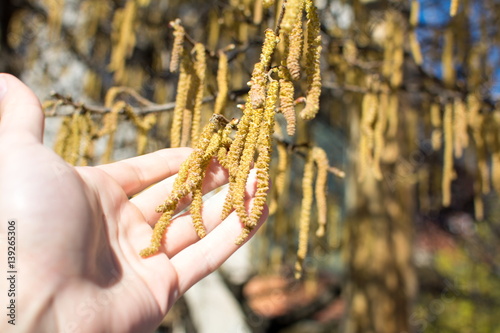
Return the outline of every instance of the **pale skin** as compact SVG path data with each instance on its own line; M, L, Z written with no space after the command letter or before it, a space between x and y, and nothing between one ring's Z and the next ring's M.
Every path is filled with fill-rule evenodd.
M146 332L153 331L176 300L195 283L216 269L240 247L233 243L242 230L242 226L234 212L222 222L219 217L223 207L224 191L205 201L203 215L208 235L200 240L192 227L189 212L177 217L167 231L159 254L143 259L138 254L140 250L148 246L153 226L159 216L154 208L165 199L171 189L175 174L190 152L188 148L168 149L115 163L94 167L74 167L66 163L49 148L43 145L44 116L38 98L20 81L9 74L0 74L0 220L1 260L0 299L4 300L9 286L3 276L5 270L7 220L16 220L16 271L16 326L9 325L3 300L0 309L0 332ZM204 185L205 193L226 183L228 174L219 166L212 162ZM247 184L246 205L250 208L255 190L256 178L253 172ZM268 217L266 207L258 226ZM188 200L183 200L180 209L188 206Z

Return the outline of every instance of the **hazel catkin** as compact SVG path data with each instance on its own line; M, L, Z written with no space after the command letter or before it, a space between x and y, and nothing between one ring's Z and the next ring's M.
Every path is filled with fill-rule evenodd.
M300 224L299 229L299 243L297 253L297 260L295 264L295 278L298 279L301 277L303 269L302 266L307 253L311 213L313 198L313 188L314 166L314 160L311 152L309 151L306 162L302 182L302 186L303 196L301 205L301 209L299 221Z
M286 120L287 124L287 133L289 136L293 136L295 132L296 122L295 110L294 93L294 87L293 83L290 79L290 75L288 74L286 68L279 71L280 75L279 84L280 110L284 116Z
M178 70L180 62L183 52L183 47L185 35L185 31L181 23L180 19L176 19L175 21L170 22L170 26L174 29L173 36L174 34L174 40L171 54L170 67L169 65L170 72L175 72Z

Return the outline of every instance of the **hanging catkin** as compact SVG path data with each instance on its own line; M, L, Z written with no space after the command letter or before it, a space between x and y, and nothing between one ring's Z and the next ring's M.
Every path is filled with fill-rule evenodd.
M305 0L305 7L307 15L307 44L306 65L306 69L308 84L308 88L306 98L306 105L300 114L302 119L313 119L319 110L319 99L321 92L321 84L320 61L322 47L321 45L320 22L316 8L311 0Z
M374 139L373 162L373 171L374 177L378 180L382 180L382 173L381 169L380 164L381 157L384 149L385 143L385 132L387 128L387 111L389 103L389 96L388 91L385 91L379 95L379 101L377 109L377 119L374 130Z
M229 88L228 85L228 59L226 53L222 51L218 51L219 58L217 74L217 83L218 91L215 103L214 110L214 114L223 114L227 101Z
M60 156L64 158L65 152L67 148L67 140L69 136L71 131L70 128L71 120L72 116L65 116L62 120L59 131L58 132L55 141L54 147L54 151Z
M447 208L451 202L451 184L454 177L453 160L453 135L454 137L453 128L453 107L452 103L448 102L445 106L443 121L444 143L444 157L442 179L442 205Z
M295 264L295 278L298 279L302 276L303 266L302 268L303 262L307 254L311 213L313 198L313 189L314 167L314 161L311 150L308 154L307 160L304 168L304 172L302 182L302 188L303 196L301 205L301 209L299 221L300 224L299 229L299 243L297 253L297 260Z
M236 244L240 244L247 238L250 231L256 226L261 215L265 204L269 187L269 169L271 154L271 138L274 122L275 111L278 94L279 85L278 81L273 81L268 84L265 106L263 114L262 124L258 138L258 156L255 164L257 171L257 189L254 198L253 206L244 225L244 229L239 237L235 241ZM238 205L235 205L236 210L238 213ZM238 214L241 219L241 214Z
M302 12L304 4L304 0L287 0L286 5L285 11L281 27L284 33L289 33L293 28L298 20L302 21Z
M293 80L299 80L301 75L300 66L300 60L302 53L303 41L304 37L302 25L303 25L302 18L302 7L296 17L294 22L293 27L288 37L288 53L287 57L286 62L287 67Z
M119 82L124 79L126 58L130 56L136 44L136 37L134 29L137 11L137 4L135 0L128 0L123 10L117 10L113 22L113 27L116 31L112 35L113 44L111 56L111 60L109 66L110 70L115 71L115 80Z
M104 125L100 132L99 136L108 135L108 139L107 143L106 148L102 156L102 163L107 163L111 162L114 145L114 138L118 123L118 116L119 112L123 110L126 105L126 103L122 101L117 101L119 102L114 103L112 107L110 112L105 115L103 119Z
M170 26L174 29L173 33L174 37L173 47L172 47L170 64L169 68L171 72L175 72L179 69L180 60L184 51L184 46L185 31L183 27L180 23L181 23L180 19L176 19L175 21L170 22Z
M196 77L196 92L193 110L193 115L191 127L191 144L195 146L198 139L199 133L201 126L201 116L202 102L205 85L206 67L206 51L204 45L201 43L196 43L194 47L195 57L194 69Z
M360 127L361 129L358 152L359 154L359 180L363 180L366 175L366 171L373 165L374 129L374 124L376 119L378 106L378 99L375 93L371 92L367 92L363 97L362 106L362 111Z
M433 150L437 151L441 149L442 143L442 130L441 111L440 104L436 103L432 103L430 107L430 114L431 124L433 128L431 136L431 142Z
M193 152L182 164L175 180L172 191L167 199L163 204L157 207L156 211L162 214L160 218L154 227L150 245L148 248L143 249L139 254L143 257L147 257L157 253L160 248L163 237L166 230L171 223L171 219L180 200L191 193L197 196L193 212L195 212L195 220L192 221L196 224L198 234L203 236L203 230L198 217L200 213L200 202L199 193L208 164L217 151L211 144L214 139L220 142L221 128L228 124L222 120L225 119L219 115L214 115L208 124L204 128L201 134L200 139Z
M453 107L454 111L453 122L454 130L454 153L456 158L462 157L463 149L468 146L468 142L467 121L466 108L464 102L459 98L455 98Z
M184 122L184 115L188 99L189 91L193 80L193 76L192 63L190 59L187 55L182 56L182 63L177 88L177 94L175 102L175 107L173 113L173 118L171 131L170 136L170 146L173 148L181 146L182 125Z
M325 233L325 228L327 221L327 187L328 173L329 163L328 158L326 153L323 149L315 146L312 150L312 157L317 167L317 176L315 186L315 195L318 213L318 228L315 234L319 237L323 237Z
M292 137L295 133L296 121L295 109L294 94L294 86L289 74L286 68L281 68L279 71L279 84L280 88L279 92L280 102L280 111L284 116L286 120L287 124L287 134Z

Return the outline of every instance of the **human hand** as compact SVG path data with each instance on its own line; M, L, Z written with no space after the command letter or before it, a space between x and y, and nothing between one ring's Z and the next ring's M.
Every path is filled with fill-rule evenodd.
M159 216L154 207L163 202L172 186L175 174L190 152L188 148L166 149L150 154L98 167L74 167L66 163L50 149L42 145L44 116L38 100L26 86L11 75L0 74L0 238L2 242L0 256L4 256L8 219L16 219L17 236L16 327L6 323L9 318L2 314L0 332L143 332L152 331L159 323L178 297L198 281L219 267L239 247L233 243L243 229L234 211L224 222L219 219L226 191L222 191L204 202L203 216L208 233L201 241L192 226L189 212L176 217L166 233L160 253L143 260L138 252L149 244L153 226ZM211 163L204 184L205 193L227 182L227 173L217 163ZM250 207L255 191L256 178L253 172L247 184L246 205ZM0 279L0 291L3 300L8 288L6 278ZM189 200L182 200L179 211L188 206ZM259 227L267 217L267 207L260 220ZM2 260L1 268L5 273L6 263Z

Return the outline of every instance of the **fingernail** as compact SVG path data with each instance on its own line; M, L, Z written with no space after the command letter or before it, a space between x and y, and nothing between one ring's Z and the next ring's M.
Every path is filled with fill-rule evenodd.
M0 75L0 101L3 98L7 91L7 83L3 75Z

